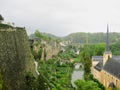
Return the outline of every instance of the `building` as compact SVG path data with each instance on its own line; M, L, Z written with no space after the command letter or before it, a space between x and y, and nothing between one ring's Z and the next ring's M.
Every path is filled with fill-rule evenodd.
M103 55L104 56L93 56L92 59L92 71L94 78L95 78L101 82L106 88L109 87L115 87L120 88L120 56L113 56L111 50L110 52L109 41L109 30L107 25L107 35L106 46L106 50Z

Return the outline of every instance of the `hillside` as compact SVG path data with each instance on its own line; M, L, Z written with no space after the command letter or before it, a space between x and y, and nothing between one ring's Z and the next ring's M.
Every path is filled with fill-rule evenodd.
M85 44L86 43L86 39L88 36L88 42L89 44L102 43L106 42L106 33L86 33L81 32L77 33L73 33L63 38L66 40L71 40L72 44L73 43ZM110 37L110 43L114 43L119 40L120 40L120 33L111 32L109 35Z
M60 37L53 35L54 34L40 32L41 36L38 37L44 38L45 37L50 38L56 40L56 39L60 39ZM34 31L36 32L32 34L28 37L31 39L36 38L36 37L35 33L39 33L39 31Z
M106 42L106 33L98 32L100 33L88 33L82 32L78 32L76 33L72 33L67 36L63 37L58 37L54 35L47 33L41 33L42 35L53 39L56 40L64 40L62 41L66 40L64 41L69 40L73 43L80 44L85 44L86 43L86 39L88 36L88 42L89 44L104 43ZM120 33L112 32L111 31L109 35L110 37L110 42L111 44L116 42L120 40ZM34 38L35 36L36 35L32 34L31 33L30 38Z
M38 57L34 54L39 54L39 59L44 60L48 60L52 58L54 56L58 54L58 51L59 53L61 49L60 44L60 39L57 37L53 35L45 33L42 33L38 31L37 30L36 32L28 37L35 42L33 44L33 48L32 52L33 50L33 55L37 57L34 58Z

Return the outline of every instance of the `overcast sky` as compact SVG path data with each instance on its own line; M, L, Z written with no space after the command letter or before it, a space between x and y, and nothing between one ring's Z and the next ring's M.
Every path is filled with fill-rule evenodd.
M16 26L20 26L24 27L25 26L27 30L27 33L30 34L34 32L35 30L39 30L42 32L52 33L53 34L59 36L64 36L69 34L73 32L106 32L107 24L108 22L109 26L110 32L120 32L120 0L0 0L0 15L1 13L5 20L5 21L10 22L14 22Z

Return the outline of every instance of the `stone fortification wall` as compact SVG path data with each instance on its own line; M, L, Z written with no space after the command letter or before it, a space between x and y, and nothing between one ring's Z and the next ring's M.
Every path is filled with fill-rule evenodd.
M25 73L29 71L33 72L34 70L34 65L32 56L30 50L29 46L28 39L26 32L24 29L20 29L16 28L14 31L13 28L6 29L2 28L4 29L0 29L0 73L2 74L2 78L4 82L3 90L24 90L25 80Z

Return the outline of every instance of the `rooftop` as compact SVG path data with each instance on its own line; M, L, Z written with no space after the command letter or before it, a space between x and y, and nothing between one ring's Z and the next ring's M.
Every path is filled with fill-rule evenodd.
M98 59L95 61L99 60L100 61L94 68L99 71L101 71L103 69L114 76L120 79L120 56L113 56L111 59L110 57L104 66L103 65L103 61L102 63L101 58L104 58L101 56L93 56L93 59Z
M120 79L120 58L119 60L117 59L115 60L114 58L110 58L106 63L104 67L103 68L104 70L115 76Z
M92 60L95 61L102 61L103 60L103 56L92 56Z
M103 63L101 62L99 62L94 68L98 70L99 71L101 71L103 67Z

